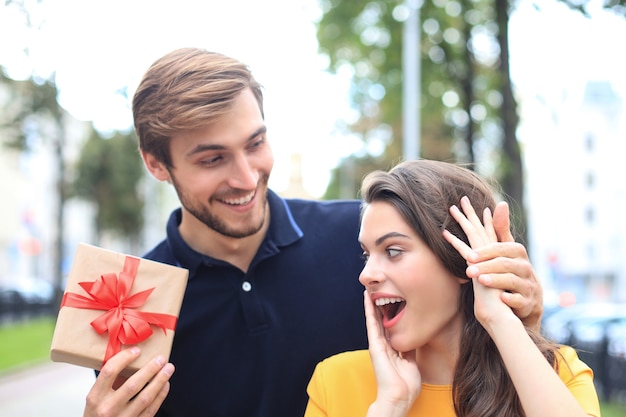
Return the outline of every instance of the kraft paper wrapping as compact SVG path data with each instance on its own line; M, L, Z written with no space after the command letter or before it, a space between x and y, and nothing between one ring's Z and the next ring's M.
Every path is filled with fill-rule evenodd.
M102 320L106 310L71 307L70 304L61 306L58 316L51 346L50 354L52 361L68 363L93 369L100 370L110 347L110 337L113 332L107 331L100 335L91 324L94 320ZM140 306L131 309L130 314L166 315L175 322L179 314L188 278L188 270L149 260L135 258L136 274L127 295L132 296L143 292L145 301L139 302ZM81 243L77 249L65 290L64 298L81 296L92 298L86 290L79 283L102 281L102 276L107 274L110 282L112 273L120 277L130 257L124 254ZM135 344L141 348L141 355L126 368L122 374L129 376L155 357L161 354L167 361L170 355L174 334L174 330L151 324L151 334L145 340ZM131 346L122 344L121 349Z

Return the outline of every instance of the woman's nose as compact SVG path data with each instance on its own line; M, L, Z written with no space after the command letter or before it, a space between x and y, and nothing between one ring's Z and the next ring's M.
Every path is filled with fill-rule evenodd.
M379 284L385 280L384 272L377 265L370 256L359 276L359 280L364 287L370 287Z

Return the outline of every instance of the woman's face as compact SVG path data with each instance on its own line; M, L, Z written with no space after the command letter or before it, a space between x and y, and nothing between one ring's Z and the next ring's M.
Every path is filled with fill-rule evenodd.
M461 283L465 282L451 274L427 245L405 221L400 214L391 204L384 202L373 202L366 207L363 214L359 238L366 259L366 263L359 278L377 307L378 314L387 337L392 347L399 352L405 352L433 344L447 346L457 339L462 317L458 311Z

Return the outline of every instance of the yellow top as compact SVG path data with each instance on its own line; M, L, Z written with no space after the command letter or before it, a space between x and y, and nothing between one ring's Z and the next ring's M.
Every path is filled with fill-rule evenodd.
M361 417L366 416L369 406L376 399L376 382L374 370L367 349L338 354L326 359L318 364L308 386L309 401L306 410L305 417ZM559 376L589 415L600 417L600 409L597 395L593 383L593 371L579 359L574 349L565 346L560 349L563 356L559 361ZM423 384L421 392L410 411L407 417L416 417L420 416L455 417L452 396L452 386Z

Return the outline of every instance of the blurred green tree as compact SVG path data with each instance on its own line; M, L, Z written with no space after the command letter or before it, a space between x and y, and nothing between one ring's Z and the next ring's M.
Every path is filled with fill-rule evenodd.
M94 203L96 210L94 224L98 241L104 232L109 232L117 237L129 241L133 248L138 248L143 227L144 197L140 190L141 182L144 176L143 165L137 151L137 143L134 130L127 133L116 132L109 138L104 137L98 132L93 130L89 138L84 144L76 167L75 178L72 183L72 196Z
M461 162L498 181L502 187L503 197L509 201L519 239L526 242L522 157L516 135L519 119L509 71L508 30L509 15L517 2L513 0L434 0L420 2L420 36L419 55L421 59L420 157ZM347 71L352 75L351 100L360 117L345 128L363 139L363 152L347 158L335 169L324 198L355 197L365 168L386 168L402 158L402 141L417 138L404 138L402 130L402 64L403 20L406 16L407 0L319 0L323 14L316 28L320 53L329 57L329 72ZM626 15L625 0L603 0L603 6L614 13ZM587 15L588 0L558 0ZM375 142L382 143L383 152L371 153L368 149L380 150L382 146L370 146Z

